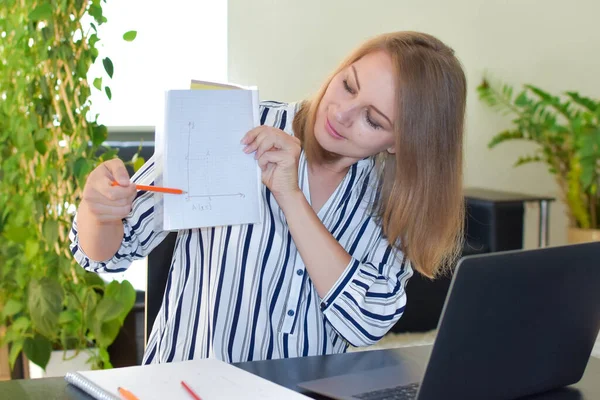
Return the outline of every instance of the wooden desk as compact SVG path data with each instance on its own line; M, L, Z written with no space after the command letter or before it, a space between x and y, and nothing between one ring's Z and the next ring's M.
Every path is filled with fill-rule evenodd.
M323 356L304 357L276 360L258 361L234 364L240 368L291 389L305 394L316 399L324 399L323 397L304 392L295 386L298 382L348 373L353 373L381 367L396 365L402 360L410 359L424 366L431 350L431 346L419 346L398 349L378 350ZM90 397L65 382L63 378L46 378L31 380L20 380L0 382L0 399L24 400L90 400ZM600 399L600 359L591 358L589 362L584 376L580 382L569 387L533 396L527 397L528 400L595 400Z

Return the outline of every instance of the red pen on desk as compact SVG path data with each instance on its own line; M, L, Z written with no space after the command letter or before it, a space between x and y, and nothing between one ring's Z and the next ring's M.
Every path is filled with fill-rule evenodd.
M181 384L187 392L191 395L194 400L201 400L201 399L184 381L181 381Z
M162 187L143 185L139 185L137 184L135 185L137 190L148 191L165 193L172 194L185 194L186 192L182 190L178 189ZM112 185L113 186L119 186L118 182L114 181L113 180Z

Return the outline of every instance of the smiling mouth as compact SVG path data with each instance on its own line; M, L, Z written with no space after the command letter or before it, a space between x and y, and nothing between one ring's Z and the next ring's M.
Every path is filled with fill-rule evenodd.
M330 123L328 118L327 117L325 127L327 132L333 137L337 139L344 139L344 137L337 132L332 126Z

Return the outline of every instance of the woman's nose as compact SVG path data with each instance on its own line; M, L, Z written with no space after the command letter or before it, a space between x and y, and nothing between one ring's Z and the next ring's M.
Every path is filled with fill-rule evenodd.
M337 122L342 125L346 127L350 126L352 122L353 116L355 113L356 105L351 102L347 102L345 103L341 103L338 107L334 114Z

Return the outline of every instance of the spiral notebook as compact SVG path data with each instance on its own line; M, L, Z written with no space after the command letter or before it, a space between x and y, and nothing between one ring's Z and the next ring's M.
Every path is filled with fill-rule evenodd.
M66 373L65 379L68 383L78 388L94 398L100 400L122 400L118 391L118 387L123 387L132 393L140 400L166 399L173 400L192 400L193 398L184 388L181 384L183 380L202 400L235 399L242 399L247 400L258 399L273 400L288 399L292 400L309 398L305 396L224 362L216 359L203 359L186 361L102 370L75 372Z
M253 155L244 153L240 141L247 132L259 125L259 113L258 90L254 87L248 87L193 80L188 90L170 90L165 93L165 108L162 120L157 123L155 138L155 170L157 174L154 185L180 189L184 191L184 195L171 195L155 194L155 212L158 229L169 231L207 227L259 223L261 215L260 201L261 171Z

